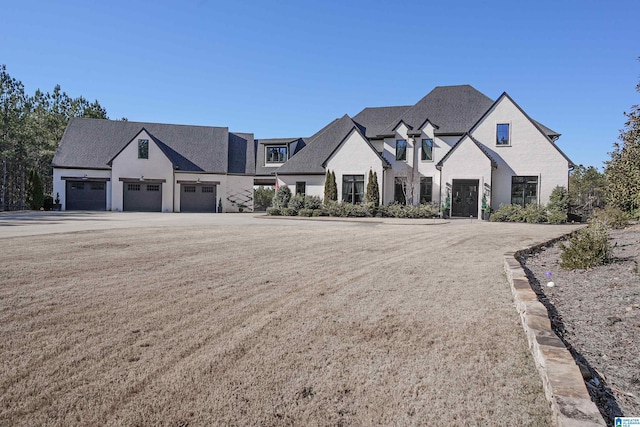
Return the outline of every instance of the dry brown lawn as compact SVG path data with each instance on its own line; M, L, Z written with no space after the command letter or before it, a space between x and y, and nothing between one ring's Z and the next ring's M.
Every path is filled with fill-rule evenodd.
M300 226L256 225L243 227L155 228L98 231L0 239L0 425L165 425L169 426L238 425L272 426L289 425L550 425L550 415L502 269L502 253L563 234L571 227L462 222L435 226L374 225Z

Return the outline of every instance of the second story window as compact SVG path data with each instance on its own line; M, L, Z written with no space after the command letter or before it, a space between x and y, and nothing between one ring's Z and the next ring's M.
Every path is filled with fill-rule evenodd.
M497 124L496 133L496 145L510 145L510 125L508 124Z
M287 159L287 146L267 146L266 149L266 163L284 163Z
M407 144L406 140L396 140L396 160L401 161L407 160L406 159Z
M422 155L421 159L424 160L433 160L433 140L431 139L422 139Z
M139 139L138 142L138 158L141 159L148 159L149 151L149 140L147 139Z

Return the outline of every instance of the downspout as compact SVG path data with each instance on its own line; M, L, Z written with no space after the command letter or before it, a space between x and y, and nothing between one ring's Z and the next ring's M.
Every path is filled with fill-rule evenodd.
M175 171L175 167L173 167L172 170L173 177L172 188L172 212L176 212L175 198L176 192L176 186Z

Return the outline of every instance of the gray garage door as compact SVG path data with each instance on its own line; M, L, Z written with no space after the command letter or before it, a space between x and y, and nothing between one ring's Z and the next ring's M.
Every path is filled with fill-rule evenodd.
M138 183L124 182L123 203L123 211L130 211L153 212L162 212L162 184L158 183Z
M181 212L216 212L216 186L214 185L199 184L195 185L187 184L181 184L180 205Z
M106 210L106 182L100 181L72 181L66 180L66 202L65 209L70 210Z

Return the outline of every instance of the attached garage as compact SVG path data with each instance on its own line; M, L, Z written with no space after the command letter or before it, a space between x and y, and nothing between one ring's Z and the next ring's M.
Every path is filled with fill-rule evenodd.
M123 182L123 210L126 211L153 212L162 212L162 182L145 182L139 181L137 182Z
M65 210L106 210L106 180L76 180L66 179L66 195Z
M217 192L216 183L212 182L208 183L196 182L184 182L178 181L180 184L180 212L216 212L216 208Z

